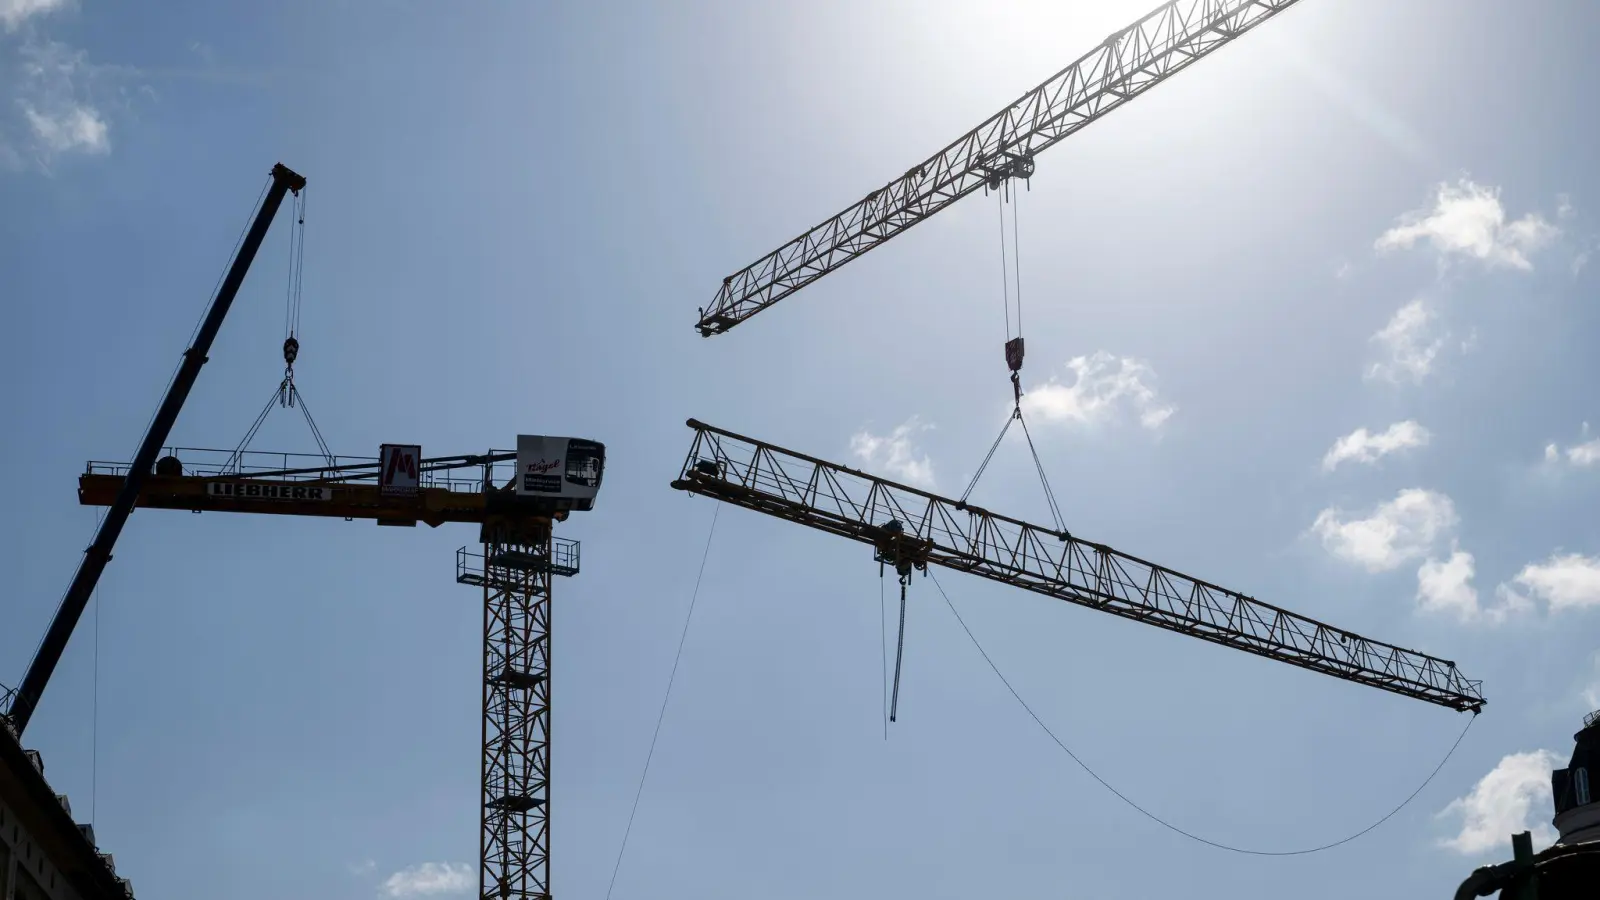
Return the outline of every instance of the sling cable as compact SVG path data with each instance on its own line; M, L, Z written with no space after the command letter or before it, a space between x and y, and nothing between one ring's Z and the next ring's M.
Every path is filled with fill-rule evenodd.
M303 289L305 218L305 189L294 198L294 207L289 244L289 270L287 284L282 352L285 366L284 375L269 399L229 458L228 467L233 474L242 474L249 447L274 407L299 408L320 453L330 467L338 464L310 411L296 382L294 367L300 352L301 311L303 304Z
M1020 375L1024 359L1024 339L1022 331L1022 299L1020 287L1020 243L1015 186L1015 178L1027 179L1032 168L1023 168L1004 173L992 173L988 186L997 197L1000 216L1000 249L1005 332L1004 356L1013 390L1013 409L956 505L956 509L965 509L968 500L1014 422L1021 425L1058 536L1063 542L1070 539L1062 514L1023 414ZM874 558L880 565L880 579L886 567L893 567L899 577L900 599L895 660L889 706L889 722L897 721L898 700L903 664L908 591L914 571L927 572L927 564L915 542L907 543L897 539L905 532L899 520L892 520L885 526L890 538L877 546ZM1007 207L1010 211L1011 241L1006 242Z

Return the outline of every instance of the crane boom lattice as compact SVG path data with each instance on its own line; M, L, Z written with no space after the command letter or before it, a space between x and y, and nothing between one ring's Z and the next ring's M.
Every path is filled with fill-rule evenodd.
M1356 635L1107 547L690 420L695 437L682 471L671 486L873 545L881 558L944 566L1340 678L1461 711L1479 711L1485 703L1479 681L1465 680L1454 663Z
M702 310L697 326L703 337L720 334L978 189L1033 174L1035 155L1124 104L1288 8L1300 0L1171 0L1131 25L1112 34L1103 43L925 161L848 208L725 278L710 308Z

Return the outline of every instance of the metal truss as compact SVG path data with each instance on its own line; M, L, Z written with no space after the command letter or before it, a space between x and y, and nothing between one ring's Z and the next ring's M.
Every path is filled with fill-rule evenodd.
M710 308L701 310L697 327L703 336L720 334L817 279L883 243L964 196L983 187L997 187L1010 178L1032 175L1035 155L1124 104L1289 7L1300 0L1171 0L1135 23L1109 36L1102 44L930 158L848 208L725 279Z
M671 486L874 545L878 557L916 565L937 564L1344 679L1458 710L1482 710L1481 682L1465 680L1454 663L1356 635L1094 543L690 420L695 437L680 476Z
M505 529L485 526L482 555L458 551L457 581L484 588L484 652L482 794L480 837L480 897L484 900L546 900L549 896L550 670L551 576L577 573L577 542L552 540L548 523L530 528Z

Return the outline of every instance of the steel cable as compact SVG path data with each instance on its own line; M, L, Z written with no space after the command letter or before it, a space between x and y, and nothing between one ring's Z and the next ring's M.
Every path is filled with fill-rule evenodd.
M607 900L611 897L637 813L643 790L668 706L698 597L717 521L722 504L714 505L714 512L699 569L659 713L623 837L606 894Z
M967 625L937 579L934 575L934 582L942 597L971 642L1006 689L1029 716L1061 750L1098 783L1135 811L1161 826L1191 840L1222 850L1246 855L1280 857L1306 855L1332 849L1360 838L1383 824L1411 803L1432 780L1452 757L1477 717L1475 712L1443 758L1427 777L1405 800L1373 823L1344 838L1314 847L1282 851L1269 851L1238 847L1205 838L1183 829L1148 811L1112 785L1090 767L1060 739L1021 696L1004 675Z

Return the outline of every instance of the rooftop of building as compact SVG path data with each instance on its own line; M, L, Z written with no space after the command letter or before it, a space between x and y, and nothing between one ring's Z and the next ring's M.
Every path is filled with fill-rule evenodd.
M15 813L22 827L83 900L133 900L131 884L116 875L111 855L100 853L95 843L92 827L74 822L66 796L56 793L45 778L42 757L35 751L24 749L7 718L0 714L0 800Z

